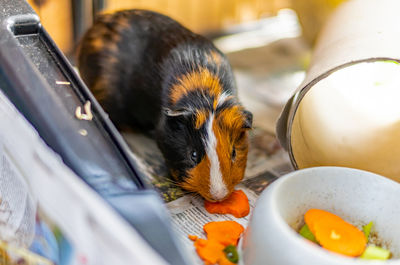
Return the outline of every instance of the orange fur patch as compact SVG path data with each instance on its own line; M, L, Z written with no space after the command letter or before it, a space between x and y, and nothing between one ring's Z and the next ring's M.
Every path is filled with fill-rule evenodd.
M114 53L118 51L118 43L120 39L119 33L113 32L106 28L104 24L99 24L96 28L89 31L87 38L87 42L82 44L83 45L81 48L85 49L85 52L94 53L105 51L110 51ZM105 37L106 35L110 35L111 40L107 40Z
M219 164L223 179L227 187L229 194L233 191L235 186L243 179L247 161L248 145L247 131L241 128L241 124L243 123L243 118L240 113L240 105L236 108L231 108L218 114L216 118L213 122L213 131L217 140L216 150L219 160ZM208 157L206 154L202 161L196 166L188 172L188 177L181 185L184 189L198 193L207 200L214 201L210 193L210 162ZM231 156L234 147L236 150L236 156L234 160ZM233 123L225 124L226 121L230 122L230 118L237 121Z
M100 19L104 22L111 22L113 19L114 12L115 14L117 10L107 10L105 11L101 11L100 15L101 15Z
M243 127L244 119L243 114L242 116L243 107L239 105L236 105L230 108L224 109L223 109L218 116L218 120L221 125L226 127L229 128L238 130L242 128Z
M203 197L208 200L212 200L212 198L209 190L210 184L210 180L209 176L210 170L210 163L209 159L206 154L200 163L188 172L188 176L182 184L181 182L181 187L189 191L197 192Z
M217 142L216 151L220 161L220 169L225 183L230 194L234 189L235 185L239 183L243 179L247 161L248 145L247 132L242 129L243 119L239 106L235 106L235 107L227 109L221 112L214 121L213 129ZM236 151L236 157L232 159L232 151L234 147Z
M100 38L96 38L92 40L90 44L92 49L95 51L98 51L104 48L104 43L102 39Z
M91 88L93 94L100 103L108 96L108 84L109 84L108 80L104 78L99 78L101 79L97 79L93 86Z
M131 26L128 18L124 17L119 17L117 21L117 30L120 31L124 30L125 29L130 28L130 26Z
M198 71L186 74L180 77L178 83L172 86L170 97L173 104L174 104L180 99L192 91L199 89L207 90L207 94L208 93L216 98L221 94L222 90L220 82L218 77L214 75L207 69L203 68Z
M217 108L218 102L218 98L215 98L213 102L213 109L215 110Z
M220 65L220 64L222 60L222 59L221 55L214 51L211 52L211 53L207 55L207 60L211 62L214 62L215 64Z
M232 172L231 171L231 160L230 155L232 151L233 147L233 142L230 135L220 125L217 120L213 120L213 131L217 141L216 151L219 158L220 168L224 181L227 186L229 193L233 192L233 187L228 185L227 180L230 176Z
M196 129L200 129L206 121L209 115L209 112L207 111L199 111L199 109L196 113L195 123L195 127Z
M95 29L89 31L87 39L89 40L89 47L95 52L99 51L104 50L115 52L118 50L118 43L121 39L121 32L126 29L130 27L130 22L124 13L118 13L114 15L108 14L100 16L98 21L95 25ZM113 27L112 31L107 25L111 24ZM105 36L108 36L108 40Z
M171 176L175 179L174 180L178 181L179 180L178 175L179 177L179 172L176 170L170 170L170 172Z
M118 58L114 56L108 56L105 58L107 63L110 65L112 65L118 63Z

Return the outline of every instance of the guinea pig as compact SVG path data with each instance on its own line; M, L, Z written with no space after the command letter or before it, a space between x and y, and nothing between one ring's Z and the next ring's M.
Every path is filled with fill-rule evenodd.
M140 10L125 10L110 14L101 15L83 37L78 54L78 67L82 78L107 113L117 128L130 127L153 131L159 148L163 155L171 176L186 190L199 193L208 201L221 201L230 195L234 188L243 178L246 166L248 149L248 131L252 126L252 114L239 103L233 74L229 63L223 53L216 48L211 41L192 32L171 18L155 12Z

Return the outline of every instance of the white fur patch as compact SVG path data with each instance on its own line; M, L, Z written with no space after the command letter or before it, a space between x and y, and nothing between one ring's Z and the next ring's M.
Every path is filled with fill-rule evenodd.
M228 190L224 182L220 168L219 160L216 149L217 141L212 127L214 118L214 115L212 115L208 121L207 126L207 132L208 136L205 142L206 150L207 155L210 161L210 193L213 199L220 200L224 198L228 194Z
M221 105L231 96L228 92L225 92L221 94L218 99L217 106L217 107Z

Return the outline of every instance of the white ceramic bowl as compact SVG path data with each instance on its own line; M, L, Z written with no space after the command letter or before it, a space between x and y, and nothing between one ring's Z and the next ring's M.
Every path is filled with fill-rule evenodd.
M338 167L316 167L296 171L282 177L270 185L259 197L240 247L242 265L321 265L400 264L400 246L400 184L378 175L368 172L354 169ZM365 224L373 220L378 237L389 247L393 254L394 258L387 261L369 261L347 257L330 252L302 238L295 230L299 229L303 222L304 213L311 208L316 208L326 210L338 215L350 223L357 225Z

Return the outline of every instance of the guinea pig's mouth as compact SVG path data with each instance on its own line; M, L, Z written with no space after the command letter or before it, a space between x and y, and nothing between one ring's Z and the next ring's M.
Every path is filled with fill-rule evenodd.
M224 198L219 200L218 200L210 198L203 198L206 200L210 202L219 202L224 201L227 197Z
M222 198L218 198L218 199L213 198L210 194L202 194L202 192L198 192L204 199L210 202L220 202L225 200L232 194L233 190L229 190L226 195Z
M234 186L230 185L225 185L227 186L217 189L212 189L209 183L205 182L203 177L199 177L195 174L191 174L182 181L179 186L185 190L196 193L203 197L206 200L212 202L218 202L226 200L230 196L234 189Z

